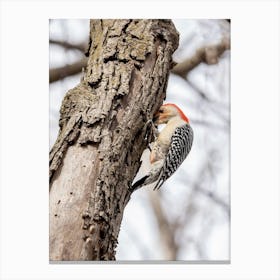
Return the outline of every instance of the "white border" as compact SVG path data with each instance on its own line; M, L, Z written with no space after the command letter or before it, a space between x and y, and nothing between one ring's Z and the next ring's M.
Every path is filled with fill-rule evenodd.
M22 1L1 1L1 194L1 273L1 279L141 279L145 278L164 279L279 279L279 220L279 65L279 1L143 1L139 2L55 1ZM232 213L231 264L200 265L196 264L180 265L110 265L52 265L48 261L48 18L88 18L104 18L129 17L144 18L232 18L232 36L232 134L231 169Z

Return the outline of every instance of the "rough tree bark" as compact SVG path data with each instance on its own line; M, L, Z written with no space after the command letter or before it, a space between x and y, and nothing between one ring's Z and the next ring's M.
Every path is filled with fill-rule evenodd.
M91 20L89 46L87 53L88 57L88 64L81 82L67 93L63 101L60 111L60 133L50 153L50 260L114 260L117 240L124 209L131 196L130 185L139 168L141 155L148 143L147 132L144 128L147 121L151 118L164 100L169 72L172 62L172 54L178 45L178 34L171 20Z

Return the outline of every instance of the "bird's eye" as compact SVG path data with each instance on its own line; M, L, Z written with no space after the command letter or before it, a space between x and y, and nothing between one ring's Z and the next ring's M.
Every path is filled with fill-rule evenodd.
M160 108L159 113L163 113L164 111L165 110L161 109Z

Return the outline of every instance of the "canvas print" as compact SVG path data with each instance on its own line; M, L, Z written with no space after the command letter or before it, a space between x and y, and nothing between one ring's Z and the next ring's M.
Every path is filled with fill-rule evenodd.
M49 82L50 104L49 201L49 262L97 262L169 262L230 263L230 24L229 19L49 19Z

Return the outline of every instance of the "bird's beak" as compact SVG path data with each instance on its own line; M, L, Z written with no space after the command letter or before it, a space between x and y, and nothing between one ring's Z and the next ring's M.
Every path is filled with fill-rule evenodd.
M154 116L153 118L153 122L156 124L158 124L159 119L160 115L158 111Z

